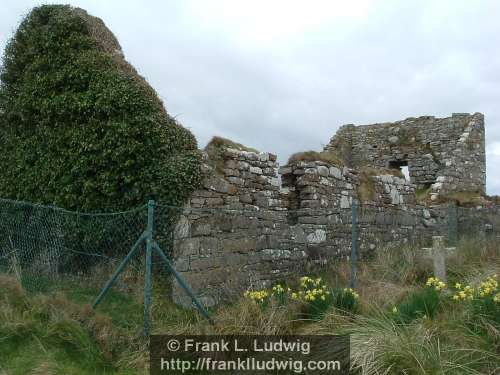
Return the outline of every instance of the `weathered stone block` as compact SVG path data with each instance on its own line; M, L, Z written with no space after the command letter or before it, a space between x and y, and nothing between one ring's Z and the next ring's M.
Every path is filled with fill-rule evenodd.
M199 252L200 246L200 242L199 238L186 238L176 241L176 246L180 255L185 256L198 254Z
M280 167L278 173L282 175L291 174L292 172L292 168L289 166L283 166L285 167Z
M232 176L239 177L240 175L240 174L239 170L235 169L224 169L224 171L223 171L226 176Z
M263 173L262 169L259 167L250 166L249 169L250 172L255 174L260 175Z
M220 267L221 263L220 258L212 256L208 256L210 257L205 257L191 260L191 269L195 271L198 270L208 270L214 268Z
M340 207L343 209L350 208L351 206L352 198L349 197L343 194L340 200Z
M325 177L329 176L329 168L325 166L318 166L317 169L318 174Z
M174 232L174 238L177 239L181 239L186 238L189 236L190 232L190 222L188 218L184 215L182 215L179 219L176 225Z
M212 177L205 179L204 184L204 185L207 189L215 191L220 193L231 194L235 194L237 191L236 187L231 184L224 179L219 177Z
M221 239L221 250L225 252L237 252L244 253L256 250L256 238L231 238L227 239Z
M250 164L244 161L238 161L237 164L238 169L244 171L245 171L249 170L250 166Z
M203 222L199 223L195 222L192 226L192 235L194 236L198 236L207 235L211 233L211 227L209 223Z
M235 177L228 177L229 182L235 185L242 186L245 184L245 180L243 178Z
M180 258L175 261L174 264L175 269L179 272L186 272L190 270L189 258Z
M307 235L307 243L312 244L318 244L326 241L326 231L323 229L316 229L314 232Z
M202 237L200 238L199 239L199 250L200 254L212 254L217 252L218 250L218 245L219 241L218 238L210 237Z

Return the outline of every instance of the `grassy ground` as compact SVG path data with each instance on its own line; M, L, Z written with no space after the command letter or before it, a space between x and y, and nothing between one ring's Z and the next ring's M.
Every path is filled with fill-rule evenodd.
M498 288L494 283L493 275L500 272L500 250L497 243L477 240L461 242L457 256L448 263L448 286L431 279L431 265L421 261L418 249L406 248L381 250L375 258L360 262L356 291L345 289L349 279L349 263L339 262L308 279L292 280L264 291L252 291L232 305L224 305L212 311L216 326L207 325L196 313L176 307L157 291L153 311L154 333L233 334L351 334L351 358L355 374L498 374L500 369L500 303L494 301ZM126 294L112 292L96 313L89 304L97 294L98 290L75 285L58 286L59 293L50 292L50 288L42 295L33 295L25 291L14 278L0 276L0 375L37 374L147 374L148 356L146 343L142 336L142 307L138 293Z

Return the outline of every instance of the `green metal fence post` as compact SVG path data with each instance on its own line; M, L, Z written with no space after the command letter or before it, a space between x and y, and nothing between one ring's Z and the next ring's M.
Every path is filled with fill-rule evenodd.
M450 202L448 206L448 246L452 247L456 246L457 242L458 232L458 227L457 208L455 203L454 202Z
M357 202L353 199L351 208L352 210L351 232L352 236L351 257L351 276L350 285L353 289L356 287L357 269L358 231L357 224L358 213L357 208Z
M150 318L152 286L152 250L154 238L153 239L154 223L154 213L155 203L153 200L149 200L147 205L148 209L148 219L146 233L146 265L145 280L144 303L144 335L149 337L150 327Z
M144 232L135 243L126 257L120 264L106 284L99 295L96 299L93 305L93 308L96 308L97 306L102 300L114 283L127 264L128 264L142 243L146 238L146 232Z
M156 242L154 242L154 247L157 252L162 260L166 263L167 267L172 273L186 293L191 299L194 304L203 316L212 324L214 324L213 320L210 317L207 311L199 301L194 294L188 285L182 277L177 271L170 260L168 258Z

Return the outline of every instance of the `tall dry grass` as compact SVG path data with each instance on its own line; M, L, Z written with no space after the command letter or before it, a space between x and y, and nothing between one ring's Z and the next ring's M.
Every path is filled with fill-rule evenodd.
M212 312L215 326L208 325L197 313L176 307L168 299L155 298L152 311L155 333L184 334L349 334L351 338L351 359L354 373L370 375L391 374L500 374L500 327L495 319L477 312L469 303L457 303L445 298L440 299L434 316L416 315L404 322L391 312L391 307L411 303L418 305L423 297L412 300L412 296L421 292L427 277L432 275L432 264L422 259L420 248L403 247L381 249L370 259L359 261L358 273L359 308L354 312L339 311L332 305L321 318L305 319L300 305L294 302L280 303L272 302L263 306L243 297L232 304L221 305ZM26 347L44 347L33 358L34 365L30 373L93 373L106 369L107 373L132 374L146 373L149 359L146 341L142 339L140 321L130 320L125 327L117 324L112 310L106 314L95 312L87 305L72 302L62 294L39 296L28 295L14 278L0 276L0 339L10 346L10 354L15 353L20 343ZM475 285L485 276L500 272L500 251L495 241L477 240L461 240L456 256L447 263L450 283L460 280ZM350 264L341 260L319 274L334 289L349 285ZM120 313L125 315L142 314L141 307L133 298ZM54 360L54 351L67 352L64 361ZM78 365L70 364L73 353L79 354ZM0 360L6 351L5 344L0 350ZM4 366L0 370L11 375L10 369Z

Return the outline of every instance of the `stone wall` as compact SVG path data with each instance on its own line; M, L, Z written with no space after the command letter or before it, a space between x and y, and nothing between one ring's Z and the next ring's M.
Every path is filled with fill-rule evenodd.
M173 254L177 268L205 304L210 305L240 294L248 288L261 288L288 277L300 275L333 260L349 256L351 251L351 235L352 203L359 201L358 192L361 177L354 170L318 161L311 162L297 161L278 169L275 155L243 151L227 148L221 160L214 161L206 158L204 187L194 192L176 228ZM433 212L415 204L414 186L402 178L388 175L370 177L374 192L372 200L366 201L359 207L359 240L361 257L382 244L394 244L429 237L437 221ZM189 305L189 300L176 285L173 291L174 298L179 304Z
M428 189L433 197L459 191L484 193L485 183L484 124L482 114L472 114L455 114L449 118L419 117L393 123L360 126L346 125L339 130L325 149L339 155L347 167L320 160L335 160L321 157L314 161L306 161L321 154L305 153L280 169L274 154L243 151L244 147L229 141L215 151L212 158L205 154L205 177L202 188L195 191L185 208L175 230L173 254L177 268L205 304L210 305L238 296L247 288L261 288L288 277L301 275L337 259L351 256L353 205L357 214L359 256L363 257L381 246L406 244L429 245L431 236L438 234L447 236L454 230L458 233L487 232L488 228L500 228L498 204L466 210L457 209L453 215L447 205L424 206L417 202L416 189ZM408 164L410 181L387 172L387 168L398 168ZM180 304L189 305L190 301L178 286L174 286L173 297Z
M436 118L432 116L417 117L391 123L356 126L351 124L342 126L324 149L335 152L346 161L347 165L356 169L366 165L386 168L408 166L411 182L419 189L431 188L433 195L444 195L450 192L463 191L485 193L485 162L484 119L482 114L455 114L447 118Z
M500 204L490 203L489 205L483 206L478 206L471 208L465 208L459 207L455 209L456 213L455 214L457 222L457 232L460 235L475 237L499 235L500 221Z
M242 292L244 288L264 286L276 279L287 277L290 273L303 266L305 255L302 241L303 233L290 226L288 222L287 210L289 202L287 194L280 192L277 170L276 156L268 153L256 153L228 149L224 152L222 160L211 161L207 156L205 168L206 176L202 189L195 191L185 209L175 234L174 251L175 265L206 305L212 305L220 300ZM174 297L180 304L189 304L189 300L178 287L174 287Z

